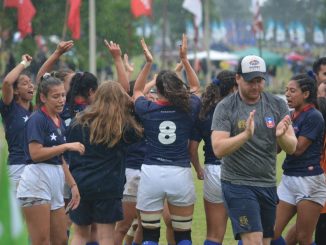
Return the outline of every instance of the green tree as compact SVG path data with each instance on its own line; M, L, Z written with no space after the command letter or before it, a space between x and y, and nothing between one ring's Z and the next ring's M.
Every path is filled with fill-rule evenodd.
M135 34L136 27L140 25L140 21L134 20L130 12L130 1L116 0L112 1L100 0L96 0L96 18L97 44L98 60L99 64L109 63L109 57L103 43L104 38L118 42L121 46L122 50L130 55L140 52L138 43L138 39ZM37 12L32 22L33 30L33 34L25 38L22 42L15 44L12 43L12 38L9 38L2 43L1 47L6 50L11 49L15 54L16 58L20 57L22 53L27 53L34 54L37 49L34 39L34 35L41 35L47 37L50 35L58 35L61 39L65 22L65 17L66 1L47 0L41 1L32 0ZM81 39L75 41L74 58L79 60L79 69L88 69L88 44L89 40L88 33L88 5L89 1L82 1L80 16L81 16ZM1 24L0 22L0 31L7 30L12 34L17 31L17 10L14 8L2 8L0 11ZM67 30L66 40L70 39L70 32ZM51 43L49 49L53 50L55 45Z

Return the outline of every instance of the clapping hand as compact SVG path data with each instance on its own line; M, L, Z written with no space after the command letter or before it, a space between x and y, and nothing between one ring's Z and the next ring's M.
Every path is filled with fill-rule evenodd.
M287 131L289 127L292 123L291 119L289 115L286 115L278 124L276 128L276 137L278 137L284 135L286 131Z
M142 37L141 41L141 45L143 49L144 54L146 59L146 62L151 63L153 62L153 58L152 55L149 50L146 44L144 39Z
M57 44L56 52L57 52L61 55L67 52L68 51L74 46L74 42L71 40L69 41L63 41L59 42L58 46Z
M115 43L112 41L109 42L105 39L104 41L105 45L108 49L114 59L120 57L121 57L122 54L119 44Z

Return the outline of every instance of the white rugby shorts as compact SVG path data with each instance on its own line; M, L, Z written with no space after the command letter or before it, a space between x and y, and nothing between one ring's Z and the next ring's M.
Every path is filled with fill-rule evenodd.
M141 171L137 169L126 168L125 175L126 173L126 182L124 186L123 198L122 201L136 202L137 200L137 195L140 178Z
M46 201L51 204L51 210L55 210L64 207L63 191L65 179L63 170L62 165L55 165L43 163L36 164L30 164L26 166L21 176L18 187L17 192L17 198L22 200L27 198L33 200L33 198L37 199L41 199Z
M220 165L206 164L205 163L204 172L204 186L203 190L204 192L204 199L209 202L212 203L223 203L224 201L221 186L221 179L220 181L221 170Z
M163 210L165 197L169 203L176 206L189 206L194 204L196 200L195 190L191 168L188 168L177 166L146 165L144 163L142 166L137 198L137 209L144 211L156 211Z
M290 176L282 175L282 179L277 191L279 199L283 201L293 205L297 205L301 200L307 200L312 201L324 206L326 199L326 181L324 173L316 176L306 176L302 177L294 176Z

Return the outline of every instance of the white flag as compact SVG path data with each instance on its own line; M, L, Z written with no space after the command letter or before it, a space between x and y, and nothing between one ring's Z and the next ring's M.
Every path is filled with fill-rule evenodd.
M202 21L202 5L201 0L184 0L182 7L184 8L190 12L195 16L195 23L196 27L199 27Z
M253 2L253 12L254 16L253 21L253 30L255 34L259 34L263 32L263 21L262 16L260 11L260 7L259 0L258 2L257 0Z

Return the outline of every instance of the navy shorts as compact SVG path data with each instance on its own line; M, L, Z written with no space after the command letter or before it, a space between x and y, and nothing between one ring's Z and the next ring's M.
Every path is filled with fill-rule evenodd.
M110 224L114 223L123 219L122 203L121 199L116 199L94 200L81 200L79 206L75 210L71 210L69 213L71 220L76 224L81 226L88 225L93 223L106 224Z
M236 185L226 181L222 181L222 189L228 214L231 220L235 240L241 239L240 237L241 233L256 232L263 232L263 238L272 238L274 235L274 227L276 215L276 206L278 202L277 192L276 187L261 187L241 185Z

